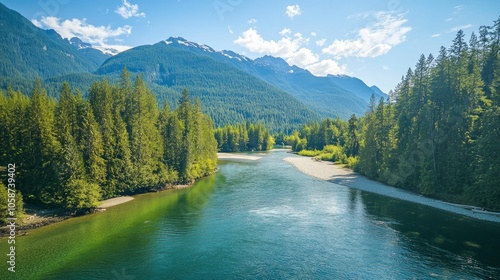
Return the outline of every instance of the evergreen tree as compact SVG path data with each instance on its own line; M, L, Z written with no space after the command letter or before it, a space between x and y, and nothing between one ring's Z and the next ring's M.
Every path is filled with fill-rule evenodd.
M57 157L60 153L61 147L56 137L54 126L54 112L55 102L48 97L45 90L42 86L39 78L37 78L30 102L27 112L27 131L26 138L27 144L24 148L25 153L23 155L26 159L24 165L20 166L19 174L20 184L20 189L28 195L27 199L31 201L39 201L48 204L53 204L58 205L63 201L58 174L57 165Z
M133 180L132 185L144 188L156 187L164 176L165 168L161 160L163 157L163 148L161 136L157 126L157 122L159 115L158 107L154 95L146 87L141 77L137 76L135 80L134 90L130 92L126 98L125 121L129 138L130 146L131 164L132 172L131 177Z

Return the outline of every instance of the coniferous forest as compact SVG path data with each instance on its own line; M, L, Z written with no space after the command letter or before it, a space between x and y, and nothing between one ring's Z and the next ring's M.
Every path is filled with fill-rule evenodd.
M327 154L334 144L344 154L332 159L345 163L369 177L383 182L429 196L460 203L469 203L496 210L500 209L500 64L499 56L500 46L500 18L491 26L482 26L479 30L479 36L473 33L467 43L464 32L459 30L450 48L441 47L438 57L421 55L414 69L410 68L387 100L382 98L378 101L372 96L369 108L365 116L359 119L354 116L348 121L340 121L335 124L332 120L325 120L321 125L317 123L307 125L287 138L293 149L305 155L315 156Z
M111 84L105 79L90 86L88 101L84 100L80 92L72 90L68 83L62 83L59 100L50 99L38 78L30 97L10 89L0 95L0 166L15 163L17 169L16 182L24 201L73 210L94 208L99 200L121 195L163 189L172 184L191 182L196 179L214 173L217 162L217 143L214 137L213 124L210 118L202 113L200 101L192 102L187 90L183 91L176 110L171 111L167 105L160 109L154 96L139 75L133 83L128 72L124 69L118 84Z
M215 130L215 135L218 145L218 150L222 152L232 152L255 151L263 151L272 149L276 141L263 124L252 124L247 122L246 124L227 125Z

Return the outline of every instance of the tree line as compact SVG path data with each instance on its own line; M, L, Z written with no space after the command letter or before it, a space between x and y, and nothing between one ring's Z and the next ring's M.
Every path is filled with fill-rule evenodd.
M14 162L17 167L17 186L25 201L69 209L83 209L95 207L99 200L121 195L163 189L170 184L191 182L196 179L214 173L217 162L217 143L214 137L214 126L210 118L202 113L199 100L192 102L187 89L183 91L176 110L171 111L167 103L160 110L155 97L139 75L133 83L128 72L125 68L117 84L109 84L106 79L92 84L87 101L78 90L73 91L68 83L62 83L59 100L50 99L38 78L30 97L11 89L0 93L0 167Z
M426 195L460 203L470 203L492 209L500 209L500 50L500 17L492 26L480 26L479 37L472 33L467 44L463 30L458 32L450 48L441 47L438 57L421 55L414 69L410 68L395 89L389 93L389 99L381 98L378 102L373 95L366 115L359 119L354 116L347 122L329 120L304 126L286 139L295 151L306 149L319 151L315 153L303 152L308 155L320 155L328 152L323 149L334 144L345 154L333 159L347 163L356 170L371 178L402 188Z
M231 152L254 151L263 151L273 149L275 142L275 140L266 127L262 124L252 124L248 122L232 125L228 125L215 129L215 136L217 143L218 150L222 152Z
M499 59L500 41L500 18L491 26L482 26L479 30L479 37L472 33L467 44L463 30L458 32L450 48L441 47L439 54L436 58L431 54L427 56L421 55L414 69L410 68L392 93L389 101L380 100L377 106L374 101L365 117L364 144L360 152L359 170L369 176L385 182L428 195L466 203L473 203L494 209L500 209L500 112L500 63Z
M334 119L327 118L320 123L316 122L303 125L300 131L296 130L290 135L285 137L285 141L291 146L292 150L296 152L300 155L315 157L325 160L344 163L353 168L357 161L357 157L360 146L358 133L358 118L354 115L347 121L338 118Z

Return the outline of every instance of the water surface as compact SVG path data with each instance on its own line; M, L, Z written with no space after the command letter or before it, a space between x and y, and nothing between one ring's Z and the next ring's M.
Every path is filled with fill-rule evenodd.
M33 231L28 235L17 239L17 279L222 279L226 278L247 279L319 278L330 279L475 279L495 278L500 274L500 225L472 219L440 210L364 192L315 179L301 173L282 159L290 154L274 150L256 161L221 161L219 173L199 181L192 188L137 196L135 200L109 209L105 212L68 220ZM10 276L5 264L0 273L0 280ZM3 239L0 248L2 255L8 248Z

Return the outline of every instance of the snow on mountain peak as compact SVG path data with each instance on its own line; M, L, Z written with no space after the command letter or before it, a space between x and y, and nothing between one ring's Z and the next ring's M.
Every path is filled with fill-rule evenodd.
M203 44L199 44L194 42L189 41L181 37L177 36L173 36L163 41L165 44L169 45L174 43L179 45L183 45L187 47L192 47L199 48L207 52L215 52L213 49L208 46Z
M91 47L100 51L105 54L113 56L119 53L120 53L120 51L116 49L108 47L100 46L93 46Z

